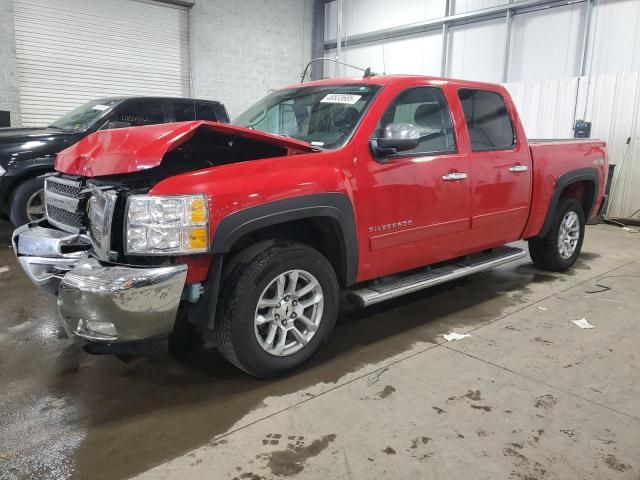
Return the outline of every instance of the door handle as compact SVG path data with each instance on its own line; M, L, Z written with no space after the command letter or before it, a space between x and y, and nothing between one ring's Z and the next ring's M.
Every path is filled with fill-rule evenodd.
M467 174L463 172L452 172L450 173L441 177L445 181L457 181L467 179Z
M523 172L528 171L528 167L527 165L523 165L517 164L519 165L514 165L510 167L509 166L509 171L512 172Z

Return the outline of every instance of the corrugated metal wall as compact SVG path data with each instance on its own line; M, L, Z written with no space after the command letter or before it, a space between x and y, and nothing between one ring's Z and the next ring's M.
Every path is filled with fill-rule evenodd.
M76 107L90 100L108 96L141 95L189 96L188 10L184 7L143 0L46 0L14 0L14 15L17 65L23 126L37 126L46 125Z
M574 119L592 121L592 136L608 140L611 163L619 163L627 137L631 137L631 142L610 209L610 215L627 216L640 208L640 70L640 0L595 0L590 25L591 37L586 54L586 73L591 76L579 78L588 4L583 2L514 15L511 28L507 87L514 97L529 137L565 138L573 136ZM503 81L506 29L505 18L450 28L446 76L497 82ZM442 44L442 32L432 31L424 34L347 47L342 53L341 60L381 72L440 75ZM344 4L342 21L344 34L348 36L445 16L446 0L404 0L401 8L393 8L387 0L342 0ZM505 4L508 0L452 0L454 14ZM329 2L326 8L325 40L336 39L337 2ZM355 71L326 65L325 75L355 75ZM328 57L336 56L336 50L325 52Z

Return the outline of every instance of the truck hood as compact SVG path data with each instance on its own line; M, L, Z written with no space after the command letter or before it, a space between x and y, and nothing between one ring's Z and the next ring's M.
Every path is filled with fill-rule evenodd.
M234 138L242 138L258 142L264 142L265 146L277 146L286 150L287 154L304 153L316 150L309 144L302 141L236 126L207 121L184 122L98 131L88 136L58 154L54 168L59 172L87 177L95 177L131 173L159 166L167 153L186 143L198 132L206 131L229 137L229 147L233 146Z
M50 141L56 139L69 137L73 133L69 132L65 132L57 129L43 128L0 128L0 145L28 142L29 141Z

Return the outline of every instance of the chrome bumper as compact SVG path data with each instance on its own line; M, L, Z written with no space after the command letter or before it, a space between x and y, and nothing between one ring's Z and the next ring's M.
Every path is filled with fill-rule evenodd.
M68 333L93 341L112 343L137 341L170 334L173 329L187 274L187 265L178 265L146 268L115 265L101 262L91 256L86 237L40 226L35 223L17 229L13 236L14 249L20 263L31 280L51 293L58 294L58 310Z

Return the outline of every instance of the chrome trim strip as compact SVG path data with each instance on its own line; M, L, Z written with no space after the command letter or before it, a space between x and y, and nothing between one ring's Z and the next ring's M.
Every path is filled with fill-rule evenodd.
M102 191L95 189L91 189L92 193L89 202L98 196L103 196L105 203L102 213L102 224L100 225L101 237L99 242L93 237L91 225L94 220L89 214L89 224L87 229L91 243L95 251L97 257L102 260L109 260L109 256L111 248L111 234L114 210L117 199L117 193L114 191Z

